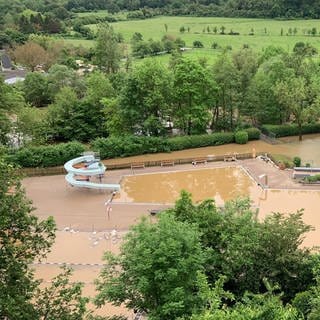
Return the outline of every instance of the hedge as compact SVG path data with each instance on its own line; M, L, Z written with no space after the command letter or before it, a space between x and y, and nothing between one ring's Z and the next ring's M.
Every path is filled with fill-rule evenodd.
M70 143L65 143L53 145L26 147L13 151L6 156L6 161L17 164L22 167L48 167L62 165L69 160L78 156L85 151L85 147L83 144L76 142L68 142Z
M137 155L149 153L166 152L170 151L168 144L167 139L158 137L146 137L128 136L123 137L98 138L93 141L91 145L92 149L100 153L100 157L103 159L118 157L124 157Z
M125 157L150 153L167 152L199 147L214 146L232 143L236 140L233 132L223 132L203 135L182 136L170 138L156 137L132 136L119 137L99 138L95 139L91 144L90 149L99 152L102 159L108 159L118 157ZM17 164L22 167L46 167L63 165L67 161L80 155L87 148L83 144L76 142L69 143L32 147L26 147L16 150L12 150L5 155L7 161ZM254 128L250 128L245 130L248 134L248 140L259 139L260 131Z
M108 138L98 138L92 142L91 146L93 150L99 152L102 159L108 159L118 157L124 157L144 154L149 153L168 152L201 147L222 145L225 144L232 143L236 140L233 132L223 132L221 133L217 133L201 135L181 136L171 138L147 137L128 136L119 138L112 137ZM249 140L259 139L260 135L260 131L255 128L250 128L245 130L248 134Z
M273 133L277 138L280 137L299 135L299 129L297 125L295 124L274 125L268 125L266 124L261 127L263 133L269 135ZM316 123L312 124L307 124L302 126L302 134L320 133L320 123Z

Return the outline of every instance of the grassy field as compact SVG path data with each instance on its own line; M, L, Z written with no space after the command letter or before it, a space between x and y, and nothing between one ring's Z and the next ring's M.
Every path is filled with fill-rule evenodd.
M211 45L215 42L221 47L231 46L233 50L238 50L245 44L256 51L260 51L270 45L283 47L286 51L291 51L295 43L300 41L307 42L314 46L320 51L320 35L312 36L307 34L309 29L316 28L317 32L320 32L320 20L282 20L260 19L232 18L196 17L158 17L153 19L126 21L117 22L112 24L116 32L120 32L124 37L126 43L130 46L129 42L134 32L140 32L146 40L150 39L159 40L166 34L172 35L176 37L180 37L186 42L186 46L191 47L195 39L200 41L204 44L204 49L195 49L185 54L196 57L206 57L209 63L214 60L220 51L211 49ZM92 46L93 41L83 40L66 39L67 42L88 47ZM222 25L225 27L225 34L231 31L240 33L240 35L222 35L218 34L221 30ZM98 12L78 14L83 16L91 14L105 15L105 11ZM162 61L168 61L169 55L156 58ZM183 25L187 31L181 34L179 30ZM214 26L218 29L218 33L214 34L213 30ZM96 30L97 25L88 25L94 30ZM288 32L291 27L292 35ZM293 30L297 33L293 36ZM166 33L165 25L168 29ZM253 35L248 34L253 31ZM211 32L208 33L207 27ZM281 36L281 29L283 33Z

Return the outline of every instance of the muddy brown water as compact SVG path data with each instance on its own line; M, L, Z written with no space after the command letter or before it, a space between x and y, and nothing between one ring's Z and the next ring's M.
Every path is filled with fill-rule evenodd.
M192 194L193 201L197 202L209 198L214 199L218 205L223 205L224 202L240 196L245 196L250 197L255 200L260 189L256 184L244 171L241 167L228 167L224 168L202 169L184 171L168 172L148 174L141 174L133 176L126 176L122 179L120 192L116 195L115 200L121 202L136 202L144 203L149 202L153 203L170 204L174 203L179 198L180 190L186 190Z

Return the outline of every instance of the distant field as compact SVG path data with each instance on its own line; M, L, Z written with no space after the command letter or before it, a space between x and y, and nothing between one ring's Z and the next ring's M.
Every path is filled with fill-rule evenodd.
M199 40L204 44L205 48L211 48L212 43L216 42L221 46L231 45L235 49L241 48L244 44L248 44L251 48L260 50L271 44L281 46L286 49L291 50L296 42L301 41L309 42L320 49L320 37L314 37L306 35L309 29L316 28L319 33L320 29L320 20L298 20L282 21L276 20L229 18L175 17L160 17L152 19L116 22L112 24L116 31L122 33L126 41L130 40L134 32L139 32L146 38L160 39L166 34L165 27L165 23L168 27L168 33L181 38L186 42L187 46L192 46L193 41ZM220 33L221 26L225 27L226 34L231 30L241 33L237 36L225 35L215 35L212 30L215 26ZM290 27L292 29L297 28L297 35L286 36ZM179 30L182 25L186 28L190 27L190 32L180 33ZM248 35L253 28L254 35ZM207 26L211 31L208 35ZM283 30L283 36L281 36L281 27ZM205 28L205 33L202 32ZM95 26L90 27L95 28Z
M282 20L260 19L232 18L196 17L158 17L153 19L126 21L117 22L112 24L116 32L120 32L124 37L126 43L130 46L129 42L134 32L140 32L146 41L151 38L160 40L166 33L181 38L185 41L187 46L191 47L195 39L200 41L204 44L204 49L195 49L185 54L191 56L206 57L210 63L215 59L220 50L212 50L211 45L215 42L221 47L231 46L233 50L238 50L245 44L256 51L260 51L270 45L281 46L286 50L291 51L295 43L301 41L310 43L320 51L320 20ZM93 45L93 41L68 39L66 41L76 45L81 44L84 46L89 47ZM213 30L216 26L219 34L223 25L225 28L225 34L231 31L240 33L240 35L226 35L214 34ZM106 15L107 11L99 11L92 13L84 13L78 14L83 16L88 15ZM317 36L308 35L308 31L315 27L317 31ZM168 61L169 55L156 58L162 61ZM181 33L179 31L182 26L188 31ZM97 25L88 25L94 30L96 30ZM291 27L292 35L288 34ZM165 24L168 28L168 31L165 30ZM281 28L284 34L281 37ZM253 35L248 34L253 31ZM292 33L296 31L295 35ZM210 31L207 30L208 26Z

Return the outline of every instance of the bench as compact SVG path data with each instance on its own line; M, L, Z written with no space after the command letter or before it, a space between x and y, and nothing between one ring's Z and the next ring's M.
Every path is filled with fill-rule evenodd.
M237 159L236 155L224 155L224 160L225 162L230 161L237 161Z
M142 162L134 162L136 163L131 163L131 169L141 168L145 168L145 164Z
M166 166L174 166L175 164L174 160L162 160L161 163L161 167Z
M197 158L192 160L192 165L203 164L207 164L207 158Z

